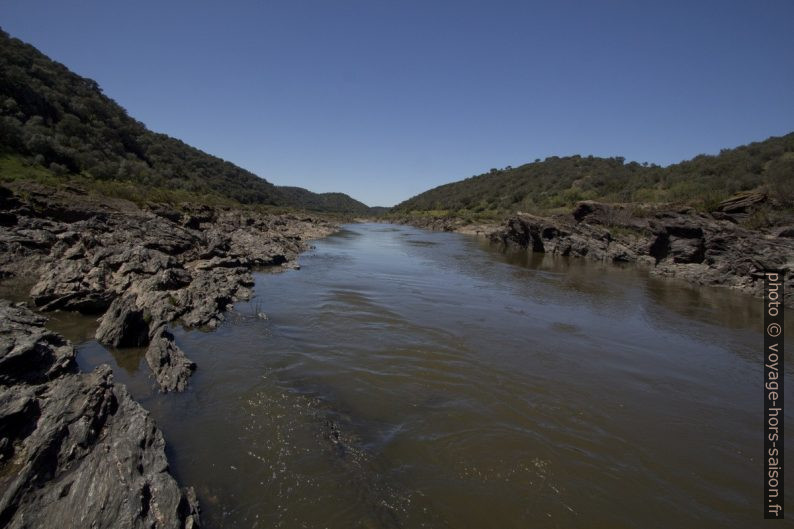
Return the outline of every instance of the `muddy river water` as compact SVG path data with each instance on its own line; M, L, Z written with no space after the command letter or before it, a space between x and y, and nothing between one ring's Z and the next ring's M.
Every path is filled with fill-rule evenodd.
M362 528L760 528L762 485L761 301L724 290L702 288L651 277L641 269L517 253L505 254L476 238L384 224L354 224L323 240L300 258L301 270L256 274L255 298L237 306L214 332L175 330L177 342L199 366L185 394L157 394L140 350L109 351L91 340L93 327L83 318L57 314L51 325L78 343L81 368L107 362L164 431L173 472L181 483L196 487L205 527ZM787 380L787 401L794 385Z

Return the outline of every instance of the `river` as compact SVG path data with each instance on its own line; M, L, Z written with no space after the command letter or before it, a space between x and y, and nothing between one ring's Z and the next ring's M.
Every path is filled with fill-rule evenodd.
M83 370L106 361L163 429L173 473L181 483L197 489L205 527L362 528L744 528L758 525L762 516L761 301L725 290L701 288L649 276L643 269L518 253L505 254L477 238L384 224L354 224L323 240L300 258L301 270L256 273L255 298L235 306L219 329L211 332L175 330L177 343L199 366L186 393L161 395L155 391L141 350L109 351L90 339L95 327L81 318L56 313L52 326L77 342ZM792 401L789 370L786 397Z

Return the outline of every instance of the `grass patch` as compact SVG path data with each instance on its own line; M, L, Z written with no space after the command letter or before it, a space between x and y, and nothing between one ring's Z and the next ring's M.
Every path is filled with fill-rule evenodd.
M60 176L55 175L55 173L40 165L28 162L24 157L17 155L5 154L0 156L0 182L31 181L48 186L56 186L64 182L64 178Z

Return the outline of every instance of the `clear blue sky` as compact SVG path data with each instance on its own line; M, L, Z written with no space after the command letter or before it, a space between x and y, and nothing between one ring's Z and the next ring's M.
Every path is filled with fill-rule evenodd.
M277 184L302 186L317 191L343 191L371 205L391 205L428 188L507 165L517 165L550 155L595 154L665 164L794 130L794 0L553 2L324 0L236 1L74 1L6 0L0 4L0 26L80 74L97 80L108 94L154 131L164 132L246 168Z

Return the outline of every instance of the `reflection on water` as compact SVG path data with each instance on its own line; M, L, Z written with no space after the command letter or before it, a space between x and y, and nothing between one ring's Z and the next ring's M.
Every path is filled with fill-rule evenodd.
M689 319L693 319L703 322L716 324L734 329L743 328L761 331L763 319L762 303L758 300L754 302L745 295L733 291L714 287L694 288L684 283L667 279L653 278L647 280L647 291L649 300L648 309L652 310L654 305L673 311Z
M78 313L57 311L44 314L47 319L47 327L65 337L74 343L81 343L92 340L98 326L98 322L95 317L88 317ZM9 300L16 303L23 302L33 307L30 292L36 281L34 277L15 277L0 281L0 298Z
M349 226L301 257L301 271L257 274L256 298L238 306L217 331L210 333L175 331L177 342L199 366L186 393L163 396L154 391L140 351L109 353L91 340L80 347L80 362L84 369L108 360L165 431L173 471L184 484L196 486L207 527L263 527L670 528L748 528L760 520L760 301L724 290L699 288L648 276L647 271L521 252L504 254L478 239L382 224Z
M99 324L96 316L88 316L72 312L57 311L44 314L48 320L46 326L65 337L73 343L78 344L93 340Z

